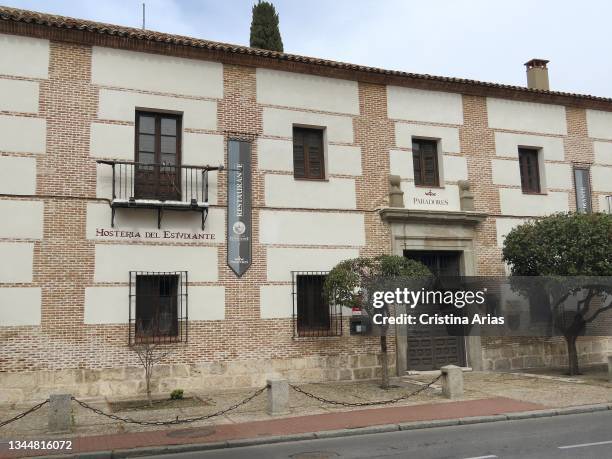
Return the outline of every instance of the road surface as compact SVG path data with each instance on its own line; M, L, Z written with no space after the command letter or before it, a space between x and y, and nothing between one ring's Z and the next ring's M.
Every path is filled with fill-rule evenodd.
M446 427L303 441L187 453L158 455L150 458L187 459L274 459L278 458L303 459L364 458L466 459L527 458L547 459L612 458L612 411L585 414L557 416L553 417Z

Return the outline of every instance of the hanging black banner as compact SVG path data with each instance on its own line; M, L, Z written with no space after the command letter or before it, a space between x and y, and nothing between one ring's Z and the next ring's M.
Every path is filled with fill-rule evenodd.
M250 142L238 140L229 140L228 145L228 204L227 227L227 262L230 268L240 277L247 271L251 264L251 240L252 236L251 217L251 146Z

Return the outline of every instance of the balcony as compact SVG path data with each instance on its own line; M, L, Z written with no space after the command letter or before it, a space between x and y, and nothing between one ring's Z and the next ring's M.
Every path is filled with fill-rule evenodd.
M223 170L223 166L192 166L186 165L178 166L166 164L132 162L128 161L98 160L97 163L107 165L112 168L112 197L110 204L112 211L111 224L114 228L115 212L117 208L141 208L158 210L158 228L160 228L164 210L183 211L196 211L202 214L202 231L204 229L209 207L208 196L208 180L209 172Z

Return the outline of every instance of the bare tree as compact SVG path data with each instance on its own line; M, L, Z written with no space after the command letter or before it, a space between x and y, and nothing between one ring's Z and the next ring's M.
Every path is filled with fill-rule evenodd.
M137 355L141 364L145 371L145 381L147 398L150 406L152 406L151 387L151 380L155 366L165 359L171 353L171 349L163 346L164 341L159 339L158 332L159 328L156 325L154 320L150 320L147 325L141 325L136 328L137 332L135 337L135 341L131 348Z

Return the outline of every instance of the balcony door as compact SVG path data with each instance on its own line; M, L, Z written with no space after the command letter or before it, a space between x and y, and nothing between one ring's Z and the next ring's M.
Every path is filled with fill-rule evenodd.
M136 163L134 173L134 198L139 199L166 200L181 201L181 172L180 165L181 119L180 115L138 111L136 115Z

